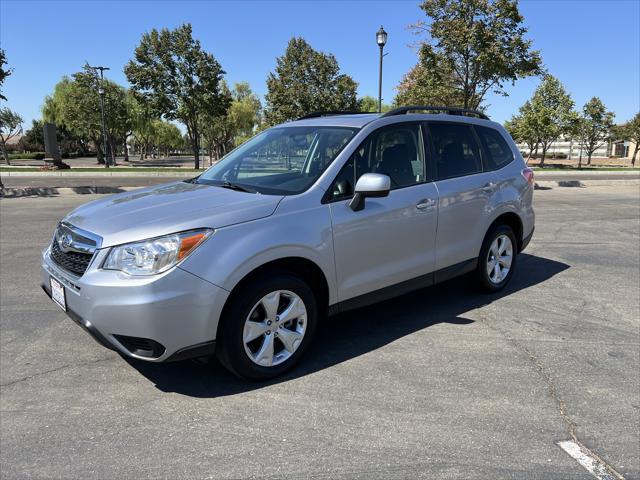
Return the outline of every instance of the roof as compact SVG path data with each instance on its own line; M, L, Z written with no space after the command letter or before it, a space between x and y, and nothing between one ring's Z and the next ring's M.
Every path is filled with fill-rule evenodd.
M360 128L374 120L380 117L380 115L376 113L372 114L357 114L331 115L298 120L293 121L280 125L288 127L293 126L334 126L353 127Z
M333 126L361 128L375 120L382 119L380 114L375 113L373 114L358 114L330 115L292 121L277 126L279 127L314 126ZM435 121L442 120L454 122L472 123L479 125L500 125L495 122L486 119L457 115L453 115L441 113L408 113L406 114L384 117L384 120L389 120L396 119L399 121L404 120Z

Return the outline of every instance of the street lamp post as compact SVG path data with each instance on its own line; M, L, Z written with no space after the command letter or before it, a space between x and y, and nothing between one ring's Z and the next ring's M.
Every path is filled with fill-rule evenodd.
M376 41L380 49L379 66L379 84L378 107L378 112L381 113L382 107L382 76L383 54L383 50L385 45L387 41L387 32L381 26L376 35Z
M98 92L100 96L101 112L102 133L103 139L103 148L105 159L105 168L109 168L109 156L107 150L107 138L105 120L104 97L105 93L104 84L104 78L103 73L105 70L109 70L109 67L98 66L94 67L88 67L100 71L100 84Z

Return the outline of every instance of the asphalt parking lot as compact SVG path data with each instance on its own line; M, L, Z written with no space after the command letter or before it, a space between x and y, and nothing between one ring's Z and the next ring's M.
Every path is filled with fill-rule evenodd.
M493 296L478 295L464 278L330 319L321 327L313 347L301 365L285 377L266 384L245 383L228 374L216 362L155 365L129 361L98 345L42 293L39 284L39 252L48 242L56 222L70 209L97 196L81 195L0 200L0 478L331 478L590 479L591 475L555 443L576 438L627 479L640 478L640 188L628 185L613 187L557 188L536 191L537 229L508 290Z

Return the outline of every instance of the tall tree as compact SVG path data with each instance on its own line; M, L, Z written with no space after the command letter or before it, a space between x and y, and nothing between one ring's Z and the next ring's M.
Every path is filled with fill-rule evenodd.
M7 165L11 165L6 146L9 140L22 133L22 126L23 120L21 116L7 107L0 107L0 144L5 161Z
M158 157L163 156L168 158L170 151L179 148L182 144L182 134L177 126L170 122L159 120L154 120L153 132L154 134L152 140Z
M597 97L593 97L583 107L582 114L578 120L576 127L576 132L578 140L582 148L586 153L588 158L587 165L591 165L591 161L593 153L607 142L611 136L614 125L614 113L607 110L602 101ZM581 150L578 167L582 168L582 152Z
M407 73L403 76L397 88L397 94L393 103L398 106L413 105L428 105L459 106L464 104L464 96L455 86L455 78L451 69L444 71L448 66L444 64L434 65L433 58L424 56L421 48L420 53L420 61Z
M619 126L615 129L616 134L620 140L629 140L635 144L634 151L632 155L632 167L635 167L636 158L638 153L640 150L640 113L638 113L628 122Z
M210 163L221 158L236 146L242 143L253 135L261 120L260 116L261 104L257 96L252 92L247 82L235 83L233 90L229 90L225 82L222 87L223 94L229 98L230 104L227 114L221 117L212 117L205 114L201 119L204 142L209 154Z
M102 151L102 132L99 89L100 79L94 70L85 65L83 71L73 74L71 78L65 77L55 86L53 94L45 98L43 109L43 117L46 122L54 123L60 128L64 128L76 136L91 142L95 145L98 155L98 163L104 163L103 155L107 153ZM126 92L124 88L109 80L105 80L103 85L105 92L105 121L109 143L113 148L114 140L118 135L118 130L127 117Z
M412 85L422 87L422 93L415 94L421 101L426 94L426 100L476 109L480 107L486 94L490 91L506 96L505 83L514 83L517 79L542 73L540 52L532 49L532 42L524 37L527 31L516 0L424 0L420 7L430 19L429 23L422 21L412 26L417 34L427 33L427 37L420 47L419 67L415 67L401 83L400 100L404 103L403 97ZM438 92L430 92L435 87Z
M12 74L13 69L4 66L7 65L5 50L0 49L0 100L6 101L7 99L2 93L1 88L6 78Z
M20 141L24 150L28 151L43 152L45 147L44 142L43 121L34 119L32 121L32 125L24 134Z
M199 41L193 38L191 24L184 24L174 30L163 29L159 31L155 29L143 35L140 44L135 51L135 57L125 66L125 74L134 89L148 98L158 114L170 120L177 120L185 124L195 158L194 167L199 169L199 119L203 113L215 116L224 114L228 106L220 91L220 83L225 72L212 54L203 50Z
M559 80L551 75L545 75L541 83L535 91L532 97L520 110L525 125L532 130L535 138L542 150L542 155L539 166L544 166L546 154L551 144L564 136L575 134L578 122L578 116L574 109L574 103L562 84Z
M315 111L334 111L357 110L357 84L350 76L340 73L339 64L333 55L316 51L302 38L295 37L290 40L283 56L277 58L275 71L269 74L267 80L266 109L265 114L267 123L272 125L291 120Z
M516 143L524 143L528 149L527 162L531 159L532 155L537 152L540 141L536 129L533 115L530 114L531 104L528 100L520 109L518 114L513 116L509 121L505 122L505 127Z

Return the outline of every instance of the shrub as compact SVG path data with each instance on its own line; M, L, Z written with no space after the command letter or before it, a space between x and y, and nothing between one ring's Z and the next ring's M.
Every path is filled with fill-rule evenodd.
M46 157L44 152L28 152L26 153L17 153L9 154L9 159L12 160L24 159L35 160L42 160Z

